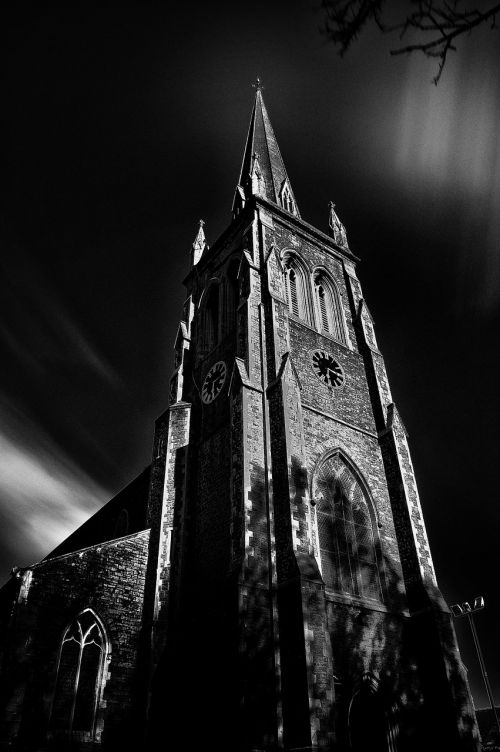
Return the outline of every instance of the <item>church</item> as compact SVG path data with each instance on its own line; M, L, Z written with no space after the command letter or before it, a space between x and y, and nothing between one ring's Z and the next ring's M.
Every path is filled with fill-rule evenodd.
M362 752L472 752L481 749L474 708L448 608L438 588L404 426L393 399L373 321L356 272L358 258L349 247L347 233L331 202L328 235L303 219L258 84L230 224L210 248L201 221L193 244L184 304L175 341L175 364L163 414L156 419L151 465L38 564L17 570L0 592L0 750L167 750L187 752L214 749L224 752Z

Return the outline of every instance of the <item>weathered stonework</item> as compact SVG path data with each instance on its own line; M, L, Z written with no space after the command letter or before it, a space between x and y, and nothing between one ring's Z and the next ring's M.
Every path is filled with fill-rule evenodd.
M124 743L134 738L137 744L137 727L133 719L140 714L141 701L136 692L140 671L140 639L149 530L47 560L18 573L19 587L4 652L2 694L6 701L1 728L1 739L22 748L37 749L47 743L61 746L68 740L49 728L50 710L56 680L60 640L68 621L86 607L92 608L105 625L109 646L104 663L104 676L93 738L81 735L79 740L85 744L93 741L105 745L108 739Z

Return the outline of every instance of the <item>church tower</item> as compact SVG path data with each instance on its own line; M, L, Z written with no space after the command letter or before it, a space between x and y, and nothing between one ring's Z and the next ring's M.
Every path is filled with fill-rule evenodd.
M450 616L437 585L403 421L393 401L384 362L356 272L357 258L349 246L345 230L331 203L328 235L303 220L258 84L230 225L211 247L207 245L202 221L191 251L191 268L185 280L187 295L175 343L175 369L170 382L170 405L156 424L148 515L151 531L144 611L151 614L151 688L148 705L151 733L162 733L171 749L270 750L477 750L479 745L471 699Z

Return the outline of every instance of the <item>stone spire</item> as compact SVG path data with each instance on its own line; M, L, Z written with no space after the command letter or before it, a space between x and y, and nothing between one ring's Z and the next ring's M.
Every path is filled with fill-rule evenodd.
M198 232L194 241L192 245L191 256L192 254L192 266L196 265L199 261L204 251L204 250L208 248L203 227L204 227L205 222L200 218Z
M297 205L272 126L263 100L261 82L258 78L254 86L256 93L239 181L233 206L233 214L237 214L251 195L258 195L281 206L291 213L300 216Z

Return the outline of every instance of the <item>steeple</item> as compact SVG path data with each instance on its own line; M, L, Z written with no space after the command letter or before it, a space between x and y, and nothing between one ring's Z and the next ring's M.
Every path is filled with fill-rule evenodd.
M257 78L255 86L256 93L239 181L233 206L233 214L236 215L251 195L259 195L266 199L279 205L296 216L300 216L297 205L279 148L263 99L261 80Z

